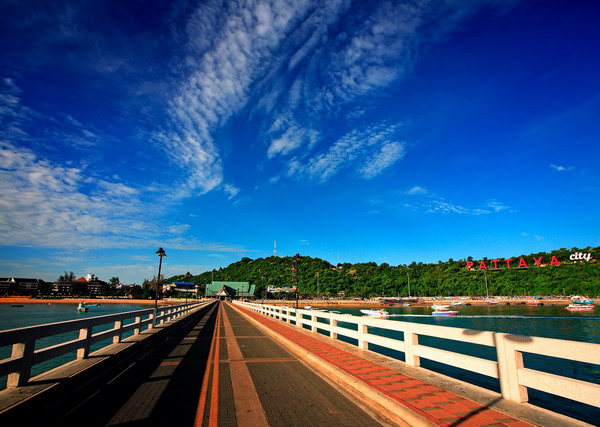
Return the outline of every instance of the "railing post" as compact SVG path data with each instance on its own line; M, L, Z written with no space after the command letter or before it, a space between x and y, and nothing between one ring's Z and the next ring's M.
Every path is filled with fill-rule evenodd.
M368 343L365 338L368 333L368 326L364 324L364 319L357 319L358 342L358 348L365 350L368 350Z
M88 357L90 350L90 346L92 331L92 327L81 328L79 334L79 339L84 341L83 346L77 350L77 359L83 359Z
M334 331L335 328L337 328L337 323L338 323L337 319L330 318L330 327L331 329L330 334L330 338L335 339L339 338L338 337L338 334L335 332Z
M135 323L139 325L141 322L141 316L137 316L136 318L135 316ZM138 327L134 329L134 335L138 335L140 332L140 327Z
M117 322L116 320L114 327L116 331L116 333L113 337L113 344L118 343L120 342L122 338L123 320L118 320Z
M405 362L410 366L416 367L420 367L420 357L414 354L414 347L419 345L419 338L417 334L412 331L412 326L409 325L404 331L404 338L405 350L404 348L405 356Z
M501 333L495 333L494 338L496 346L498 365L498 375L500 383L501 393L504 399L521 403L528 401L528 393L527 388L519 384L518 371L520 368L524 368L524 365L522 352L516 350L511 338L511 334Z
M317 332L317 316L313 314L311 314L311 331L313 332Z
M152 320L151 324L149 324L148 329L151 329L156 327L157 309L153 309L153 311L151 315L150 316Z
M32 339L27 339L26 342L13 344L12 349L11 358L21 358L21 363L19 371L11 373L7 376L7 388L15 388L26 384L30 378L35 341Z

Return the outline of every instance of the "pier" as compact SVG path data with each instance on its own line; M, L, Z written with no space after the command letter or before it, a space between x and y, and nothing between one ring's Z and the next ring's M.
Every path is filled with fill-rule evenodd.
M163 309L159 314L149 310L0 332L0 346L13 345L11 359L0 361L0 375L9 375L7 389L0 392L0 422L6 426L31 424L104 426L113 425L301 426L314 425L345 426L394 425L484 426L558 426L589 425L580 421L527 404L527 388L531 386L597 406L600 386L528 369L519 357L522 351L600 364L599 345L570 342L557 348L552 340L428 325L415 325L408 331L405 323L307 310L239 302L229 303L212 301ZM501 386L501 395L419 368L421 357L436 360L497 378ZM489 361L420 345L419 336L439 336L496 348L497 360ZM76 351L77 360L33 377L28 374L35 362L66 351ZM36 338L67 330L79 330L79 338L58 346L33 350ZM396 360L368 350L372 344L404 350L406 361ZM389 328L402 330L403 340L393 339L374 332ZM109 340L109 345L93 352L93 343ZM92 328L103 324L112 326L99 332Z

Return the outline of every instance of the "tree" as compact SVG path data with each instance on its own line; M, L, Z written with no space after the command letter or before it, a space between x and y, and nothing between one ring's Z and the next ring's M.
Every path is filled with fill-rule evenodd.
M56 280L59 282L71 282L75 280L76 278L75 274L72 271L68 273L65 270L64 275L60 275L58 279Z

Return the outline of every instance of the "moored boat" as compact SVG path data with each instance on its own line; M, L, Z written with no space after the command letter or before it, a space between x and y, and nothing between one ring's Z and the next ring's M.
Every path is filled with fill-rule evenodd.
M389 316L389 314L386 310L380 309L366 309L362 310L361 308L360 312L365 315L376 316Z
M590 305L594 304L594 300L592 300L584 296L575 295L577 296L572 296L571 299L572 303L577 304Z
M575 311L591 311L595 309L595 306L591 305L583 304L572 304L564 308L568 309L566 310Z
M431 308L435 311L441 311L449 309L449 305L432 305Z
M79 312L87 312L89 309L86 303L84 302L80 302L77 307L76 310Z
M458 314L458 311L445 310L443 311L434 311L433 310L432 315L441 316L454 315Z

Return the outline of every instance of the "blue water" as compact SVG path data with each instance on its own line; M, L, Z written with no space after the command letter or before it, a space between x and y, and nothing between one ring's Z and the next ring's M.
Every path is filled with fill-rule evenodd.
M81 319L138 310L146 309L150 307L138 304L101 304L96 307L90 307L88 312L83 313L76 310L77 304L47 304L37 303L25 304L21 307L14 307L3 302L0 306L0 330L6 330L57 322ZM75 359L76 355L74 352L37 365L32 368L32 377L38 374ZM41 339L36 342L37 349L78 338L78 331L72 332ZM0 359L10 358L11 346L0 347ZM111 328L112 324L94 329L94 333ZM0 377L0 390L6 386L6 377ZM102 342L92 346L92 351L108 343Z
M432 316L430 307L384 307L390 313L389 320L427 324L552 338L600 344L600 306L589 312L569 312L564 306L486 305L484 306L460 306L452 308L459 314L452 316ZM534 355L525 353L524 358L525 366L542 371L590 382L600 385L600 366ZM551 395L529 388L529 403L597 425L600 416L600 409ZM500 393L498 380L435 362L421 359L421 367L429 369ZM455 341L423 336L419 338L421 344L492 360L496 360L495 348ZM369 349L404 361L404 353L370 344ZM370 327L368 332L392 338L402 339L404 334ZM359 308L336 308L334 310L362 317ZM353 340L340 337L341 340L356 344ZM339 327L350 327L340 322Z

